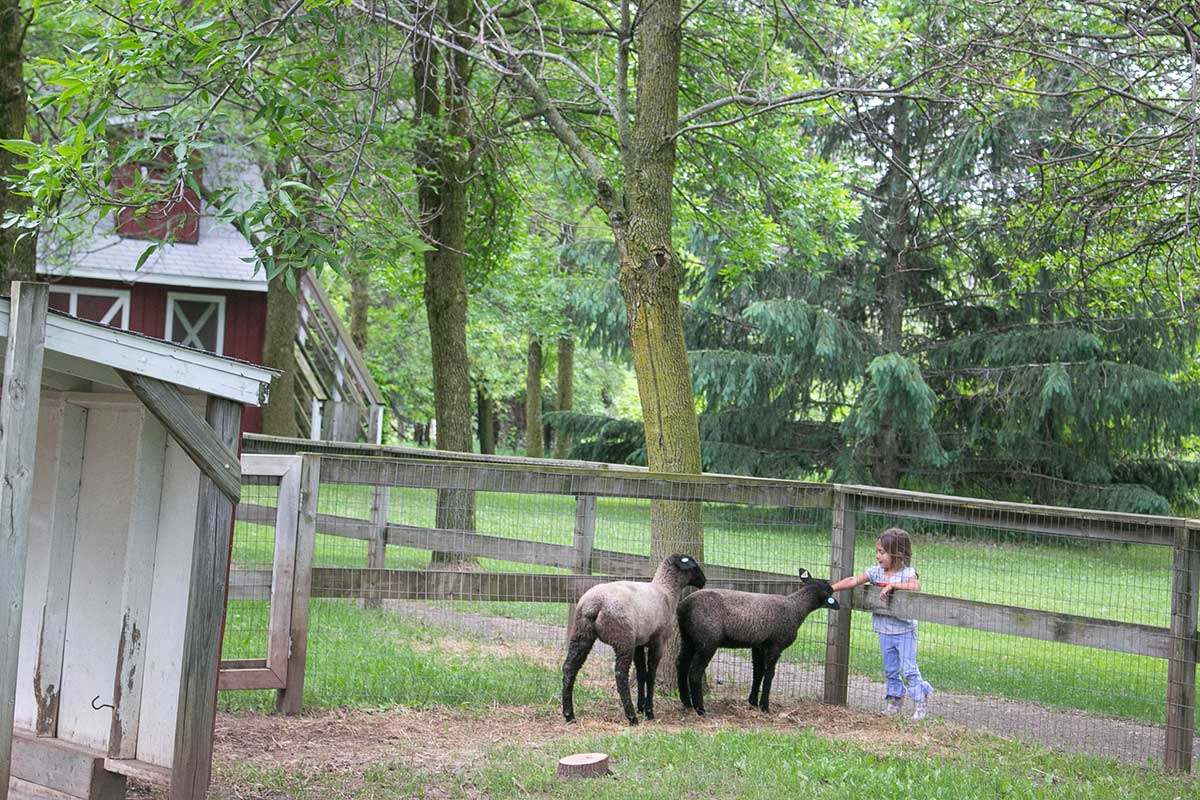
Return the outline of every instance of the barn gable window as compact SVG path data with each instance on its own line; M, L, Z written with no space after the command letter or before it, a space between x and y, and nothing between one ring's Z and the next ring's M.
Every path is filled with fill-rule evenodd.
M223 336L225 317L225 297L218 295L208 295L184 293L168 293L165 339L175 343L218 354L223 354Z
M119 197L126 190L132 191L139 187L156 185L167 197L139 213L136 209L129 207L119 208L116 213L116 232L124 238L191 244L198 244L201 201L199 195L190 182L172 186L167 186L168 168L173 160L170 151L162 151L157 162L118 165L112 169L113 192ZM202 170L193 166L191 173L197 183L202 179Z
M54 310L64 312L76 317L124 330L129 330L130 294L129 290L122 290L91 287L53 286L50 290L49 307Z

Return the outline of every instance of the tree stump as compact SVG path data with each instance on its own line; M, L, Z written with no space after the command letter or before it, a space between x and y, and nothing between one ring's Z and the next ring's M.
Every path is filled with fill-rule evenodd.
M557 776L561 778L574 777L583 777L600 776L609 774L609 757L602 753L583 753L570 755L559 760L557 766Z

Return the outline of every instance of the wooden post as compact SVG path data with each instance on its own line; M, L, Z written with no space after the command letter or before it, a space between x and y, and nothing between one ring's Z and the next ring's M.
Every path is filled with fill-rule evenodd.
M592 565L597 506L597 495L577 495L574 537L574 545L576 560L574 567L574 574L591 575ZM567 634L568 640L573 633L576 602L568 603L567 618Z
M390 487L382 486L373 486L372 491L370 518L371 522L370 537L368 541L367 568L381 570L386 568L386 548L388 517L390 506ZM365 608L382 608L382 600L376 597L365 600ZM373 587L379 586L378 575L373 575L371 583Z
M202 469L199 480L199 491L189 587L169 800L203 800L210 781L216 698L235 501L223 493L212 477ZM209 397L206 419L216 439L232 452L236 449L242 413L242 405L222 398Z
M302 705L310 608L320 474L320 455L304 453L301 471L300 509L297 532L296 559L294 574L289 655L285 687L276 692L276 710L289 716L301 713Z
M122 594L122 623L113 688L113 707L107 756L116 759L136 759L142 699L145 653L145 636L148 629L158 535L163 478L165 468L167 437L167 430L147 409L143 409L141 428L137 443L131 496L133 504L127 528L125 565Z
M88 414L88 409L65 402L63 407L57 444L58 464L53 500L50 551L42 627L38 648L35 687L37 707L36 734L40 737L57 737L58 713L61 689L70 588L77 536L77 527L84 447Z
M0 406L0 800L8 800L11 767L17 678L28 545L28 532L37 435L49 289L46 284L13 282Z
M830 612L827 627L827 636L824 671L824 702L836 705L847 704L851 625L851 603L845 602L839 611ZM830 573L830 581L834 582L854 574L855 519L851 499L844 491L835 488L833 510Z
M1184 527L1177 529L1174 557L1174 569L1171 599L1170 633L1171 649L1168 665L1165 752L1165 766L1168 771L1185 774L1191 772L1196 691L1195 686L1197 649L1198 596L1200 592L1200 530L1191 530Z

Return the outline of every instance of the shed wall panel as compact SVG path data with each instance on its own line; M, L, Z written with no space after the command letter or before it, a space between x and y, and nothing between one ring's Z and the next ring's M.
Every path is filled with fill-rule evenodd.
M40 404L37 447L31 511L20 651L14 723L17 728L35 730L37 707L33 676L37 658L37 650L48 575L52 520L51 510L56 481L58 448L57 443L62 424L63 408L62 403L44 398Z
M84 450L84 461L80 492L78 534L71 583L71 600L68 616L59 722L59 738L85 746L106 751L111 721L111 709L93 710L92 699L99 695L99 703L111 703L120 629L121 592L127 531L131 511L128 494L132 479L134 451L127 445L138 440L142 416L137 405L94 408L90 412Z
M166 767L170 766L173 756L179 685L179 671L181 667L193 538L198 496L200 471L172 437L168 442L164 475L154 582L145 655L141 716L137 754L138 760Z

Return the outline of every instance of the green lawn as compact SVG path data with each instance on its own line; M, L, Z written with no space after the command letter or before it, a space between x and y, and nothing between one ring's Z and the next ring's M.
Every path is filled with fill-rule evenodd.
M1172 553L1168 547L1080 542L958 527L942 529L913 520L917 566L927 593L1166 627L1168 621ZM1162 724L1165 715L1166 661L925 623L921 627L921 666L926 676L938 689L999 696ZM387 617L346 603L323 601L314 604L314 642L309 646L310 672L316 671L305 692L316 705L338 704L348 698L378 704L438 701L437 693L406 682L412 671ZM705 562L787 573L804 566L819 576L828 574L830 520L828 510L772 509L711 505L705 509ZM575 499L561 496L476 493L476 528L482 534L570 545L573 540ZM646 501L600 498L595 547L639 554L649 553L649 505ZM232 609L226 650L258 657L265 628L265 603ZM457 610L558 625L565 623L564 603L456 603ZM436 492L428 490L391 489L390 522L432 527ZM270 562L271 535L264 527L239 522L233 559L239 567L263 569ZM369 516L369 487L322 485L320 512L360 518ZM855 614L850 668L856 673L878 678L881 663L868 614ZM366 542L318 535L315 565L357 567L366 564ZM785 659L818 662L823 659L824 625L809 623ZM889 518L859 518L855 565L860 570L873 562L873 531L904 520ZM419 570L429 566L430 551L389 547L388 567ZM498 557L480 559L480 569L501 572L561 572L556 569L506 561ZM272 489L257 489L248 502L273 503ZM540 685L553 696L557 692L555 675ZM334 653L368 653L362 658Z
M1101 759L1063 756L982 737L948 738L952 748L941 742L854 744L805 729L790 731L749 729L709 731L644 731L561 739L538 745L502 744L488 748L480 760L472 759L451 769L421 770L401 757L350 773L336 770L262 768L249 761L218 765L215 787L221 797L286 797L304 800L332 797L377 798L420 797L457 798L593 798L597 800L669 800L699 798L734 800L865 797L880 800L974 800L981 798L1044 800L1151 798L1166 800L1199 797L1196 787L1188 781ZM557 758L579 752L602 752L611 756L611 773L608 777L562 780L554 775Z

